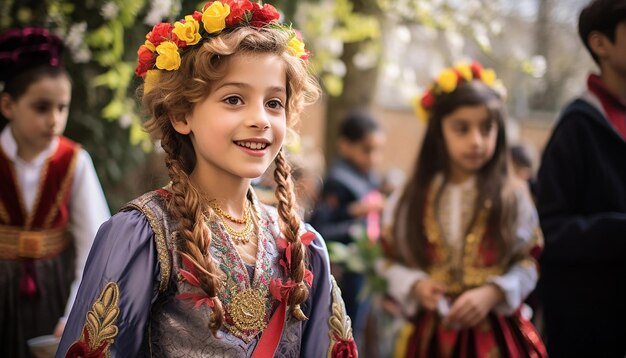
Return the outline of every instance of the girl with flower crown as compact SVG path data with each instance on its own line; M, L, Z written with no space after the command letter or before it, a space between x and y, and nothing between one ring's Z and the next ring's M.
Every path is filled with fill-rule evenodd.
M400 195L393 195L384 213L386 246L389 260L378 267L388 281L388 292L400 305L408 318L396 344L396 357L486 357L491 356L546 357L545 349L535 329L524 314L522 302L535 286L537 279L537 264L533 256L542 243L536 211L524 184L515 180L509 171L502 99L495 90L494 71L484 69L477 63L444 70L419 101L419 113L426 115L428 122L425 136L413 174Z
M139 50L138 75L145 77L142 100L151 117L145 128L159 140L165 152L165 161L171 180L170 184L133 200L101 227L86 266L83 281L56 357L131 357L146 356L169 357L357 357L340 293L331 275L324 240L298 218L289 166L282 150L286 130L295 124L304 105L317 97L319 89L307 70L307 53L299 36L290 27L278 23L278 12L270 5L261 6L248 0L207 2L202 12L196 12L173 24L163 23L155 26ZM261 204L250 187L251 179L262 175L273 161L275 165L277 209Z
M12 29L0 34L0 105L1 119L7 123L0 133L0 317L3 327L0 331L0 357L31 357L26 340L44 335L61 335L79 285L82 270L97 228L111 216L89 154L78 144L63 136L68 117L71 94L71 81L61 61L63 46L62 40L47 29L29 27L20 29Z

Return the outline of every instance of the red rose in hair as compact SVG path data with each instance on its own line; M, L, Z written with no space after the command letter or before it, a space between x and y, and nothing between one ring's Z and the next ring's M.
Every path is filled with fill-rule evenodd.
M430 90L426 92L421 99L421 104L424 109L430 109L434 105L435 101L434 95L433 94L431 90Z
M197 11L194 11L194 13L192 15L193 18L197 21L201 23L202 21L202 13Z
M262 27L270 23L278 20L280 16L276 8L269 4L264 4L262 8L258 3L254 3L254 9L250 21L250 25L254 27Z
M347 341L341 340L337 340L332 349L331 357L336 358L357 358L357 348L355 343L353 339ZM335 339L338 339L337 335L335 335Z
M168 23L163 22L158 24L154 26L151 32L146 35L146 39L150 41L156 48L161 42L166 41L172 38L172 31L174 28L174 26Z
M472 77L475 79L480 79L481 77L480 75L483 69L481 64L475 61L471 63L470 68L472 72Z
M154 63L154 57L152 51L149 50L147 46L141 45L138 50L137 55L138 53L138 64L135 71L137 76L144 77L147 71L153 67Z
M246 11L252 12L254 7L253 3L247 0L224 0L223 3L230 5L230 11L229 15L225 18L226 27L232 27L237 25L244 21Z

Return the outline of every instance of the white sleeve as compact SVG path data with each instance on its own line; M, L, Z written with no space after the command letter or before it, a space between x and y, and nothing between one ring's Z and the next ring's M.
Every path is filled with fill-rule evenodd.
M71 287L70 295L67 302L64 315L61 319L66 320L72 308L82 276L83 269L93 241L100 225L111 217L110 213L105 197L89 154L82 147L79 151L70 196L70 230L73 237L76 251L76 264L75 277Z
M528 295L532 292L536 285L538 278L537 266L530 254L530 250L534 244L542 244L539 227L538 214L530 196L526 191L522 191L517 194L518 210L518 216L516 232L516 241L513 247L513 261L506 273L500 276L492 277L487 281L496 285L502 290L505 296L505 301L496 306L493 311L505 315L510 315L514 313Z
M382 260L376 263L376 272L386 280L387 284L387 292L393 299L399 303L402 308L403 313L408 316L414 315L418 309L418 303L411 291L416 282L428 277L428 274L422 270L409 268L401 264Z

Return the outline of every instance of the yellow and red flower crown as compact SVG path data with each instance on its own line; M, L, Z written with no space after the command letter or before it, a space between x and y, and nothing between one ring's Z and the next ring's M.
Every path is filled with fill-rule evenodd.
M499 92L497 88L499 82L493 69L486 69L478 62L475 61L469 64L465 63L459 64L453 67L442 70L434 81L428 87L422 96L416 98L414 104L417 117L425 122L428 121L430 110L434 107L437 96L446 93L450 93L454 91L460 83L467 82L474 80L480 80L488 86L493 88Z
M248 0L218 0L206 2L202 12L197 11L172 24L164 22L158 24L147 34L145 43L138 48L138 62L135 73L143 78L149 70L156 69L171 71L176 70L180 67L181 61L180 52L187 47L198 44L202 39L219 34L225 29L248 26L258 28L270 26L285 30L291 33L291 38L288 44L291 54L306 61L309 55L298 32L289 26L278 22L280 16L276 8L269 4L262 5Z

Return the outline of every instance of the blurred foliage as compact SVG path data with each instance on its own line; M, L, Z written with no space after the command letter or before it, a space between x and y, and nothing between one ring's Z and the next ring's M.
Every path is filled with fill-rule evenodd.
M327 242L330 259L332 263L342 265L344 269L355 273L359 273L365 276L366 281L362 291L358 293L360 297L370 297L376 294L385 294L387 286L387 281L376 272L376 263L384 257L380 240L370 240L364 226L356 226L351 235L353 239L352 243L345 244L338 242Z

